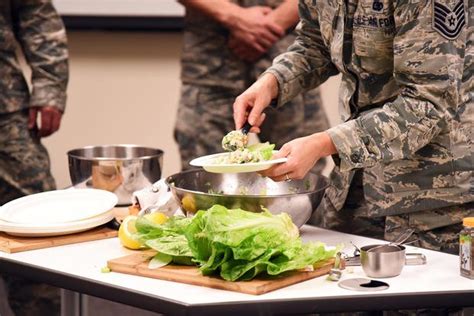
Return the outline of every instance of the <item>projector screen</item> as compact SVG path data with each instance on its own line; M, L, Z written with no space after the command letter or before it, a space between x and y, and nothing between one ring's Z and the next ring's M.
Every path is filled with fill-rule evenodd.
M95 16L118 17L182 17L184 14L184 7L174 0L53 0L53 2L60 14L64 16Z

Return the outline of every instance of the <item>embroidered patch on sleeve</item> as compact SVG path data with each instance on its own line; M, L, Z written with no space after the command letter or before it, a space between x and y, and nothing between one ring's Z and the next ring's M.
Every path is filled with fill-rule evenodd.
M452 9L436 0L433 0L433 28L446 38L450 40L456 39L465 25L465 15L464 2L463 0L459 0L453 9Z

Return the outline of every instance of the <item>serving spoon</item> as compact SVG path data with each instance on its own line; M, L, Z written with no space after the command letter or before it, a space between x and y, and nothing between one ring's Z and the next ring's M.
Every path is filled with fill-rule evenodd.
M247 144L248 140L248 136L247 135L252 127L252 126L247 120L243 127L239 130L235 130L230 132L225 136L224 137L222 141L222 146L224 150L229 151L236 151L237 149L244 148ZM244 146L240 147L234 144L224 143L224 140L229 136L233 134L235 134L234 137L241 137L243 145ZM270 101L269 107L276 108L277 106L277 101L278 100L274 99ZM241 133L238 136L237 133Z
M248 134L252 126L248 121L247 121L241 129L232 131L225 135L222 140L222 148L227 151L235 151L242 148L245 148L248 142ZM239 141L237 142L231 142L227 141L230 139L236 139ZM241 143L243 145L241 146L237 145L237 143Z

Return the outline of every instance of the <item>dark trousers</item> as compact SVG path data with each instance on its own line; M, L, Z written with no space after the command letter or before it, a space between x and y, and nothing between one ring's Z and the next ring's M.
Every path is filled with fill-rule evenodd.
M35 132L28 129L28 110L4 114L0 114L0 206L19 197L27 195L55 189L55 182L51 174L49 157L46 149L41 143ZM25 279L20 276L6 275L1 275L5 282L8 301L15 315L36 316L60 314L60 293L58 288L38 283Z

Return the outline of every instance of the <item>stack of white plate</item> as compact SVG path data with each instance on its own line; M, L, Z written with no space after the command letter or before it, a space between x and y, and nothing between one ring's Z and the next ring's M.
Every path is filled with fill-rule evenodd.
M113 219L114 215L112 211L117 202L117 198L115 194L104 190L92 189L68 189L62 190L50 191L26 196L12 201L0 207L0 230L11 235L39 237L69 234L87 230L101 225Z

